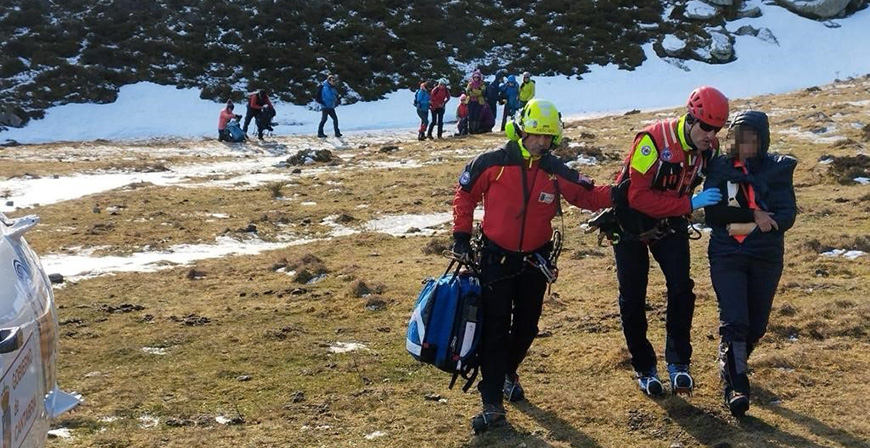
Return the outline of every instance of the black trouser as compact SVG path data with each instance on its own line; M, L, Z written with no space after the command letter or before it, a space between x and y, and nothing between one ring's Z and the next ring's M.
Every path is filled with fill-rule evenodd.
M476 100L472 100L467 103L468 109L468 114L467 118L468 122L468 133L477 133L479 128L480 116L482 112L483 105L482 105Z
M257 117L261 111L261 109L254 109L247 105L246 113L242 130L247 134L251 120Z
M653 254L665 277L667 286L666 336L665 353L666 363L689 364L692 353L690 334L695 302L694 283L690 276L690 258L688 233L676 231L652 243L648 246L642 242L625 239L613 246L615 255L619 287L619 305L623 330L631 357L632 367L639 372L646 372L656 366L656 357L654 349L647 338L646 297L649 269L649 251Z
M443 107L438 109L434 109L431 111L432 119L429 125L428 130L428 136L431 137L433 130L437 122L437 134L438 138L442 138L443 128L443 119L445 111Z
M481 274L483 318L483 330L480 351L481 372L482 378L478 386L484 404L502 404L504 379L506 374L514 374L525 357L538 332L538 322L541 314L544 294L547 286L546 279L540 271L534 268L521 256L485 251L481 261Z
M720 373L727 387L748 395L749 387L747 372L749 355L766 331L773 300L783 269L782 257L758 258L742 254L732 254L723 256L710 256L711 278L719 306L720 326Z
M322 116L318 129L318 135L324 135L323 129L328 117L331 117L333 122L334 132L337 136L340 134L337 115L334 108L324 108L321 110Z
M218 130L218 140L221 141L229 141L230 137L228 129Z

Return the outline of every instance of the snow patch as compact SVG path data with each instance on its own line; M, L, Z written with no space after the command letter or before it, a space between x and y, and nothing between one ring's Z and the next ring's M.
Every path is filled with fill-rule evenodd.
M369 351L371 350L362 343L350 342L337 342L329 347L329 352L338 354L342 353L346 353L360 350Z
M831 257L841 257L849 259L854 260L859 257L866 255L866 253L862 251L858 250L835 249L830 251L822 253L821 255Z

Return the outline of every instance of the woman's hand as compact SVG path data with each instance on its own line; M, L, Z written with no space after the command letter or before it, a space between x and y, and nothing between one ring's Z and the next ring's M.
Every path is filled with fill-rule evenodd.
M754 217L754 221L758 226L762 232L768 232L772 229L778 230L778 224L770 217L774 214L772 213L761 210L753 210Z

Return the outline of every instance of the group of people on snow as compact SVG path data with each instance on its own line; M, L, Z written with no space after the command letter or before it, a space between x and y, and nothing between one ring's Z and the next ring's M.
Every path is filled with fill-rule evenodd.
M475 70L459 99L456 115L458 122L456 135L463 135L490 132L495 127L498 105L503 105L501 130L504 131L508 117L513 115L535 96L535 83L529 72L524 72L519 82L515 75L508 75L500 69L492 82L486 83L480 70ZM229 100L219 116L218 137L219 141L242 141L246 138L251 120L256 122L258 139L262 140L265 131L273 131L275 110L265 88L249 94L246 103L246 112L243 124L239 123L242 117L235 118L233 102ZM418 132L418 140L433 139L433 132L437 126L437 138L443 138L445 109L452 96L446 79L442 78L437 81L428 81L421 83L413 102L421 122ZM331 73L318 86L314 97L321 113L321 118L317 132L318 138L327 138L324 127L328 120L332 119L334 136L341 137L336 109L342 99L336 87L337 76ZM235 129L238 125L241 129L241 136Z
M259 140L263 140L264 132L274 130L272 120L276 113L266 89L260 89L248 95L246 112L243 126L239 122L241 115L233 114L234 108L233 100L228 100L225 108L220 111L218 129L218 140L223 141L238 142L246 140L250 123L253 119L257 127L257 135ZM327 138L323 128L328 119L332 118L334 134L337 138L342 136L339 128L338 119L335 109L340 103L340 96L336 87L337 76L331 73L317 88L315 95L315 100L319 107L321 114L321 119L318 129L318 138ZM240 128L241 133L235 131L236 127Z
M477 264L482 291L483 331L478 354L482 377L478 387L484 409L472 419L472 428L478 433L506 423L504 401L522 401L528 391L520 384L519 368L538 332L538 323L552 265L547 267L554 249L552 218L561 213L560 198L589 211L605 210L588 223L612 242L619 293L618 303L623 330L638 388L648 396L660 396L666 391L657 368L657 355L647 336L646 302L650 254L660 266L667 284L665 363L671 392L691 394L695 385L690 369L693 352L690 337L696 297L690 270L690 225L687 216L702 208L712 233L708 247L709 270L719 306L719 367L725 404L732 414L741 418L749 408L750 386L747 374L748 358L766 330L773 299L783 269L784 233L794 225L797 207L793 187L794 158L769 154L770 134L767 116L758 110L738 113L731 120L728 135L729 150L721 152L717 135L729 120L729 100L719 90L704 85L691 92L685 113L674 119L656 121L637 133L614 185L597 185L549 152L562 142L562 118L552 102L526 97L517 116L506 124L507 142L502 148L478 155L462 170L453 200L453 253L459 258ZM477 74L468 85L468 131L480 130L487 89ZM485 207L478 247L472 247L473 211L481 201Z

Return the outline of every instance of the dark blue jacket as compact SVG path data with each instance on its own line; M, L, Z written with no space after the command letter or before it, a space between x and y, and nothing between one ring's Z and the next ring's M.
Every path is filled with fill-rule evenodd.
M495 76L495 80L487 86L485 90L484 97L487 103L493 105L498 102L501 98L501 87L503 78L503 74L499 71Z
M718 204L705 208L706 222L712 231L708 252L710 258L740 253L768 259L782 260L784 249L784 233L794 225L797 209L793 181L793 173L798 161L791 157L768 153L770 137L767 117L763 112L750 111L737 114L731 126L743 125L751 127L757 132L760 142L759 154L745 162L749 175L733 165L734 159L729 153L718 156L710 161L704 188L719 188L724 198ZM748 207L748 201L740 188L736 196L739 207L728 206L728 182L736 184L751 184L755 192L756 204L762 209L773 213L772 217L780 227L764 233L758 227L741 243L727 233L726 224L754 222L753 213Z

